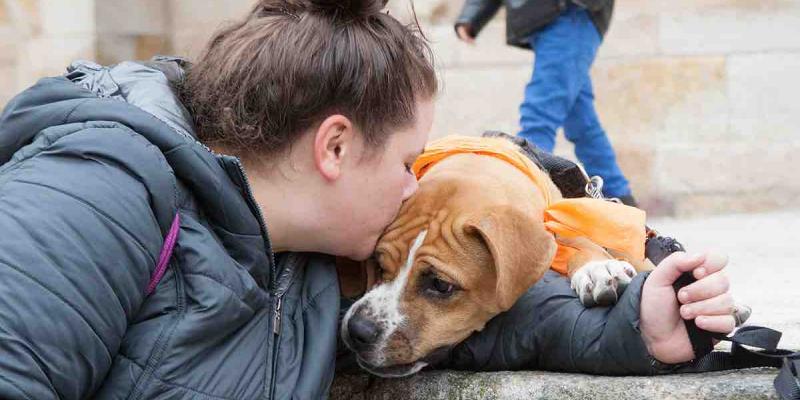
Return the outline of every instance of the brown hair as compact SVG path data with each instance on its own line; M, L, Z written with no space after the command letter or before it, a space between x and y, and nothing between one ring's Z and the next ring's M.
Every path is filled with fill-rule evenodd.
M405 26L382 10L387 0L260 0L245 19L217 32L210 41L201 57L189 68L182 90L182 96L193 117L200 141L212 146L220 145L240 156L273 154L289 147L301 134L333 113L341 113L353 121L372 148L381 146L389 136L389 128L402 128L414 122L417 100L428 100L436 94L437 82L430 50L417 25Z

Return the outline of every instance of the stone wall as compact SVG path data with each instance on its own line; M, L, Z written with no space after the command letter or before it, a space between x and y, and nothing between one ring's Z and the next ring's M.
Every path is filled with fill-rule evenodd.
M792 97L800 88L800 0L618 0L613 24L593 70L599 114L618 151L620 162L644 206L653 213L678 215L800 207L800 180L794 178L788 158L800 150L800 103ZM105 63L169 52L195 57L215 28L247 11L253 0L0 0L0 104L42 75L59 73L72 58L93 58ZM443 85L433 135L477 134L489 128L517 132L517 112L523 89L531 74L533 54L505 46L503 18L496 18L479 37L476 47L457 42L451 26L463 0L415 0L415 8L428 37L432 40ZM403 0L390 1L391 13L409 21L409 3ZM570 145L561 138L556 152L571 156Z

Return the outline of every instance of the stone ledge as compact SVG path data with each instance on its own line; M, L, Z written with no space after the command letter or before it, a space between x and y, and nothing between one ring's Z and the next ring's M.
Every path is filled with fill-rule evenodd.
M499 400L522 399L558 399L562 400L579 399L615 400L638 399L678 399L683 400L706 399L779 399L773 388L773 381L779 370L766 368L698 374L671 375L655 377L613 377L531 371L515 372L480 373L448 371L433 371L421 373L405 379L383 379L362 374L337 376L331 391L331 400L424 399L492 399Z

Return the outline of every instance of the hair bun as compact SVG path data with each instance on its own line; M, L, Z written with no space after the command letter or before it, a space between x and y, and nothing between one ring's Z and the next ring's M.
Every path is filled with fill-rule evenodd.
M307 0L309 5L309 11L336 16L341 16L353 18L364 18L378 14L385 6L388 0Z

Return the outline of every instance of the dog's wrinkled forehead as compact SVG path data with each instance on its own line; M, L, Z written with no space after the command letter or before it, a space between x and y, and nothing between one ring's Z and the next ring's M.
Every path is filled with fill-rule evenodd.
M418 226L407 227L400 232L397 231L391 232L380 240L377 246L375 254L376 260L384 273L383 279L393 279L401 273L402 268L406 273L411 267L408 263L413 264L415 252L422 244L428 232L425 226L416 225Z

